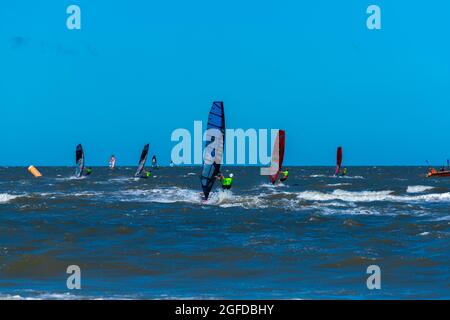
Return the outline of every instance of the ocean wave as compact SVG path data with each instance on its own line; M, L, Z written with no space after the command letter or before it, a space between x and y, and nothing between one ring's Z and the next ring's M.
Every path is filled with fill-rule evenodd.
M434 189L434 187L428 186L416 185L418 186L408 186L407 189L407 193L422 193L426 191L428 191Z
M362 176L340 176L337 178L346 179L366 179Z
M309 176L311 178L328 178L345 179L366 179L362 176L340 176L328 175L318 174L314 174Z
M0 196L0 203L6 203L17 198L18 197L17 195L13 195L5 193L1 193Z
M333 191L332 193L326 193L314 191L305 191L297 194L297 199L308 201L329 201L338 200L346 202L373 202L380 201L403 202L450 202L450 193L432 194L413 196L404 196L394 195L394 192L389 190L383 191L367 191L353 192L338 189Z
M194 190L178 188L179 187L171 187L169 188L158 188L146 190L136 189L131 189L120 192L120 201L131 201L144 202L167 203L185 202L190 203L199 203L201 200L201 196L199 192Z
M36 292L33 290L25 290L30 294L26 295L22 294L23 295L17 294L0 294L0 300L107 300L111 299L116 300L126 300L139 298L132 295L113 295L109 297L104 297L77 295L69 293L54 293Z
M233 194L230 190L221 190L211 193L210 197L205 204L210 205L215 205L219 206L223 208L240 207L247 209L257 209L265 208L269 207L268 202L264 198L262 194L254 196L242 196Z
M212 192L211 193L207 201L203 201L203 193L196 190L186 189L175 187L170 187L170 188L143 190L126 190L120 193L120 201L133 201L142 202L165 203L174 203L181 202L209 206L217 206L225 208L236 207L241 207L247 209L265 208L269 207L270 200L264 198L270 195L267 194L262 194L251 196L236 195L231 190L220 190Z
M86 176L79 177L75 176L68 176L70 177L55 178L56 181L63 181L80 180L85 179L88 177Z
M346 202L362 202L383 201L394 192L392 191L371 191L353 192L341 190L338 189L333 191L332 193L326 193L315 191L308 191L300 192L296 197L301 200L312 201L329 201L338 200Z

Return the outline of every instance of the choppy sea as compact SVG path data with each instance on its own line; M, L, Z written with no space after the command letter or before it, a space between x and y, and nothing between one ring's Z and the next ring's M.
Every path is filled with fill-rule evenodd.
M286 183L274 186L254 167L226 167L224 173L234 172L235 180L232 191L223 191L216 186L208 202L202 202L200 195L199 167L156 168L151 179L137 179L133 177L135 168L121 167L113 171L95 166L92 176L80 179L74 177L74 169L65 167L42 167L43 178L35 179L22 167L1 167L0 172L0 299L175 299L179 298L236 299L450 299L450 179L425 179L426 167L349 167L349 177L332 177L334 167L290 167L290 177ZM69 290L66 285L68 265L78 265L81 270L81 290ZM369 265L378 265L381 272L381 289L369 290L366 283Z

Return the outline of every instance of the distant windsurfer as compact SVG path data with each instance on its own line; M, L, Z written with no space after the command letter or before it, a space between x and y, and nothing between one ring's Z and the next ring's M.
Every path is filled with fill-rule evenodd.
M109 164L109 168L112 169L116 168L115 167L116 162L116 158L115 155L112 155L110 158Z
M152 167L157 167L157 162L156 155L153 155L152 160Z
M231 189L233 182L233 177L234 177L232 173L231 174L230 172L229 177L225 177L223 174L219 174L217 177L217 179L222 181L222 189L227 190Z
M150 178L152 176L152 172L150 171L148 171L144 169L141 174L140 177L141 178L145 178L143 179Z

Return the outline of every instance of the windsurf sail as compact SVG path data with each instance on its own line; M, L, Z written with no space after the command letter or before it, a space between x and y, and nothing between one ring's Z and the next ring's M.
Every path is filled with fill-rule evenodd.
M143 149L141 154L138 167L136 172L135 175L137 177L141 175L144 169L145 165L148 155L149 148L149 144L146 144Z
M78 144L76 148L76 177L78 177L78 178L82 176L84 168L84 154L83 149L81 144Z
M337 176L339 173L341 168L343 157L343 152L342 147L338 147L337 152L337 161L335 175Z
M157 162L156 155L153 155L152 160L152 165L153 167L157 167Z
M116 164L116 159L114 155L112 155L109 162L109 167L112 169L114 169Z
M206 138L201 179L201 183L205 199L207 200L212 189L217 176L220 171L225 141L225 119L223 102L219 101L220 102L213 102L208 118Z
M279 130L276 136L274 144L272 151L272 160L270 170L270 174L269 178L272 184L273 184L277 181L279 173L282 167L284 157L285 145L285 131L283 130Z

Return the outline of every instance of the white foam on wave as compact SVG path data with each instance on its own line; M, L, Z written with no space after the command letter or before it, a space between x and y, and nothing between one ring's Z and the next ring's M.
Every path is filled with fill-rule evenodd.
M301 200L312 201L329 201L338 200L346 202L374 202L379 201L402 202L450 202L450 193L432 194L413 196L398 196L393 194L394 192L389 190L383 191L368 191L352 192L338 189L333 191L332 193L326 193L314 191L305 191L297 194L297 198Z
M416 185L418 186L408 186L407 189L407 193L421 193L434 189L434 187L428 186Z
M393 191L372 191L352 192L338 189L333 191L332 193L326 193L315 191L308 191L300 192L296 197L301 200L312 201L325 201L340 200L346 202L362 202L381 201L386 199Z
M272 190L275 190L281 188L289 188L289 186L284 184L281 182L273 184L269 183L264 183L260 185L260 187Z
M136 297L132 296L117 296L113 295L109 297L84 296L80 295L76 295L69 293L48 293L34 292L34 290L26 290L31 295L24 296L17 294L0 294L0 300L107 300L112 299L117 300L117 299L121 300L136 299Z
M195 190L173 187L168 188L163 188L144 190L126 190L120 193L120 201L133 201L142 202L165 203L174 203L181 202L209 206L219 206L224 208L233 207L240 207L249 209L256 208L268 208L267 202L263 198L264 194L252 196L243 196L234 194L231 190L219 190L211 192L208 200L203 202L203 193Z
M337 178L346 179L366 179L362 176L340 176Z
M5 193L1 193L0 196L0 203L6 203L17 198L18 196Z
M318 174L313 174L315 175L310 175L310 178L315 178L328 177L326 175Z
M75 176L68 176L70 177L56 178L55 179L55 180L60 181L66 181L77 180L81 180L86 178L86 176L79 177Z
M340 176L328 175L318 174L314 174L309 176L311 178L327 178L344 179L366 179L362 176Z
M332 187L347 186L353 185L350 183L336 183L334 184L327 184L327 186Z
M110 179L102 181L94 181L93 184L103 185L107 185L115 183L127 183L139 181L141 180L141 178L132 176L125 176L121 177L111 178ZM153 176L151 177L155 177L157 176Z
M245 209L267 208L268 206L267 202L263 199L262 194L253 196L242 196L233 194L230 190L220 190L215 192L211 193L210 197L205 204L210 205L216 205L225 208L238 207L247 208Z
M135 190L131 189L120 192L121 197L119 201L133 201L144 202L167 203L185 202L190 203L198 203L201 201L201 197L200 193L193 190L180 188L176 187L171 187L169 188L159 188L144 190L139 189Z

